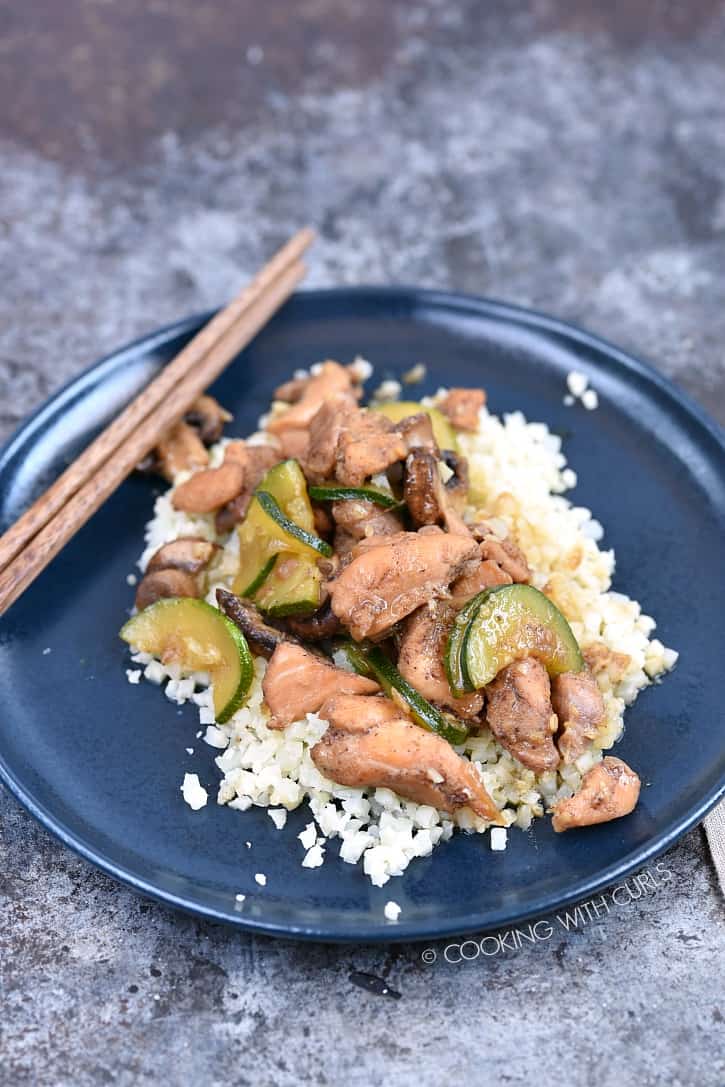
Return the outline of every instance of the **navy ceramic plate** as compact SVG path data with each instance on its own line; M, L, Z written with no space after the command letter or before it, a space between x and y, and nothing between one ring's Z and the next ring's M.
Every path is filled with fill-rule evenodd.
M511 924L592 894L646 862L702 817L724 791L725 771L721 686L725 592L722 563L725 510L725 448L719 431L653 370L590 335L553 320L500 304L447 294L404 289L342 289L298 294L229 369L213 391L235 414L234 429L241 435L252 431L275 386L296 368L328 356L348 360L359 352L375 363L377 379L397 376L421 360L428 365L427 393L441 384L484 385L495 413L517 409L565 434L565 451L579 478L572 500L593 509L618 560L614 587L629 593L657 618L659 638L682 653L679 665L663 684L647 689L627 715L626 732L615 751L639 771L645 784L637 811L625 820L556 837L544 818L529 833L511 832L506 852L491 853L487 836L458 836L381 889L373 888L358 868L338 861L333 844L322 869L302 870L298 834L310 816L303 806L280 833L260 808L243 814L211 804L195 814L178 792L185 771L197 772L212 794L218 777L211 749L195 739L198 723L192 707L177 709L152 685L128 686L126 651L116 634L133 599L126 579L141 549L143 525L151 515L155 484L141 476L127 481L0 623L0 677L4 702L0 728L0 772L9 787L32 814L68 845L118 879L171 905L265 933L331 940L380 941L429 938ZM147 337L98 364L62 391L23 426L0 457L0 517L5 528L95 434L196 331L206 317L190 319ZM599 394L600 408L593 412L563 406L566 374L574 368L584 371ZM384 903L392 897L403 909L394 927L383 918ZM257 871L268 876L264 890L253 881ZM235 894L248 895L242 910L235 910Z

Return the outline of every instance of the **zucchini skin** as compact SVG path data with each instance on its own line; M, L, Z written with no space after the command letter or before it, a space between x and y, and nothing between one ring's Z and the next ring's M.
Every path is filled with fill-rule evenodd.
M327 484L310 485L308 489L309 496L316 501L322 501L367 500L385 509L391 509L400 508L403 504L395 498L393 494L388 494L373 487L355 487L332 483Z
M325 541L302 528L286 517L274 497L267 491L259 490L255 492L255 496L263 510L268 516L274 520L281 530L298 542L326 557L331 557L333 553L332 547Z

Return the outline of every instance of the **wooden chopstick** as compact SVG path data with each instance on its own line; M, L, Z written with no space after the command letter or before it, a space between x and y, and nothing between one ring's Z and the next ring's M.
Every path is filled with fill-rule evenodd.
M0 538L0 571L4 570L25 545L65 504L118 449L142 420L152 415L186 376L197 368L202 368L209 353L256 301L264 295L281 274L299 259L314 238L313 230L305 228L292 237L226 307L216 314L164 369L96 438L29 509ZM218 365L215 370L203 369L206 378L199 386L200 393L215 379L232 357L224 358L223 354L217 357ZM179 419L191 404L192 397L180 414Z
M0 614L4 613L154 446L164 432L181 419L196 398L266 323L293 291L305 272L304 265L298 260L270 280L268 276L263 290L254 292L252 300L212 344L207 352L175 387L167 391L166 398L157 404L156 410L146 415L105 460L76 490L62 507L48 519L42 512L39 519L42 527L0 574Z

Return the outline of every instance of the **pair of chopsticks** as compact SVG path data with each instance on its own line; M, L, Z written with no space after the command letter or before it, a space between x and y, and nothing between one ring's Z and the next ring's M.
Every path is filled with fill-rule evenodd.
M306 272L301 257L315 236L310 229L304 229L291 238L224 309L220 311L100 434L0 539L0 615L4 613L158 442L166 432L182 419L193 403L286 301Z

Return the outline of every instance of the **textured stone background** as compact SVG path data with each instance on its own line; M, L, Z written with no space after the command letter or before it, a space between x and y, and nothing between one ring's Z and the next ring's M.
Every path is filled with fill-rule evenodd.
M650 358L725 422L725 4L712 0L485 2L481 0L287 0L270 3L187 0L35 0L29 4L0 0L0 430L6 435L31 408L93 358L166 321L220 302L295 226L312 221L322 233L311 259L310 283L415 282L493 295L569 317ZM324 1085L559 1082L572 1085L673 1084L718 1087L725 1081L722 904L700 832L691 833L665 857L660 888L572 933L458 966L422 963L420 947L385 949L316 947L252 938L180 916L133 896L62 849L5 794L0 795L0 1051L0 1083L81 1086L109 1083ZM367 993L349 980L353 970L384 976L400 1000Z

